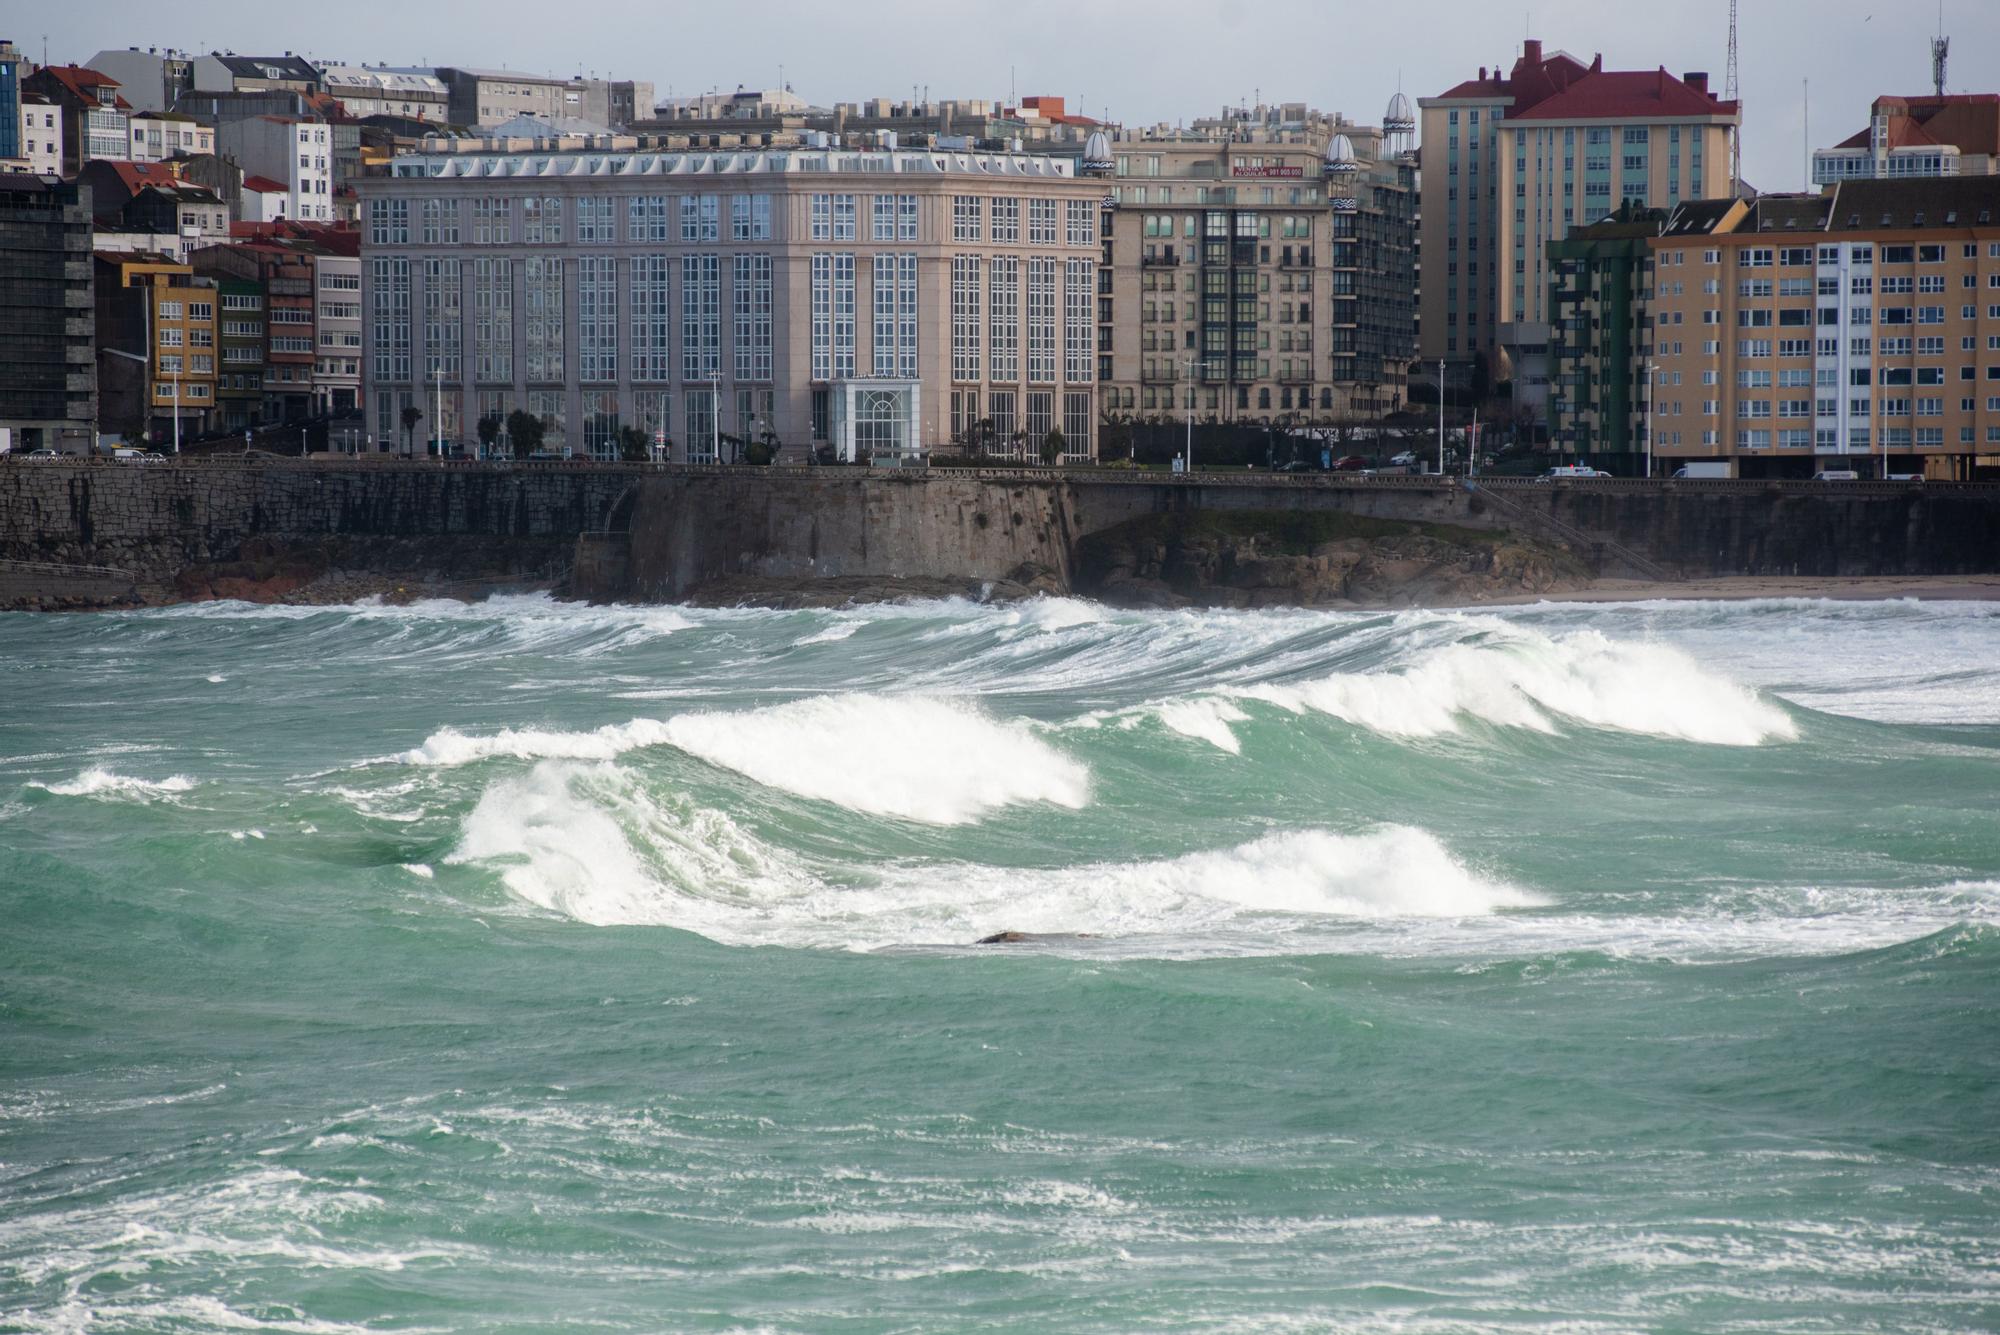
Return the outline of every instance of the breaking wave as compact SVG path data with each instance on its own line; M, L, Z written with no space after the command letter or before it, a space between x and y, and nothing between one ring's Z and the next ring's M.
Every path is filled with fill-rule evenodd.
M1431 650L1409 667L1393 672L1343 673L1292 683L1259 683L1230 690L1234 698L1262 700L1296 714L1321 713L1391 737L1424 738L1458 731L1465 719L1553 734L1559 718L1594 727L1715 745L1748 746L1798 737L1797 725L1785 710L1732 681L1707 671L1688 654L1666 645L1612 640L1593 630L1553 637L1530 631L1488 643L1453 643Z
M766 844L726 815L679 798L654 799L633 773L615 765L544 762L528 774L492 783L466 821L450 863L488 866L521 900L592 925L670 925L726 944L856 948L965 943L999 930L1125 937L1240 929L1267 936L1295 930L1300 919L1436 919L1474 916L1540 904L1537 896L1467 866L1425 831L1397 825L1354 835L1311 830L1269 835L1239 846L1156 861L1113 862L1064 868L1010 868L958 862L892 863L863 871L820 868Z
M524 729L473 737L446 727L434 733L420 746L391 759L416 766L459 766L491 758L612 760L632 750L665 745L773 788L867 813L943 825L966 824L1001 806L1038 802L1076 809L1089 801L1089 769L1039 738L1024 725L997 720L972 706L918 696L835 695L807 698L748 711L701 711L661 720L641 719L582 732Z
M71 780L54 783L35 781L30 784L58 796L86 796L146 800L159 796L188 792L196 786L194 779L184 775L176 775L160 780L154 780L122 775L100 767L92 767L84 770Z

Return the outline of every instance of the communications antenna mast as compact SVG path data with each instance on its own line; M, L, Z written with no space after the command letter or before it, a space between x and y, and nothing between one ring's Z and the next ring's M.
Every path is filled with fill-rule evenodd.
M1943 0L1940 0L1938 34L1931 42L1933 78L1936 95L1941 98L1945 96L1947 67L1950 41L1944 32L1944 12Z
M1739 80L1738 45L1738 0L1730 0L1727 61L1724 99L1737 105L1738 126L1732 131L1732 184L1734 193L1741 193L1741 98Z

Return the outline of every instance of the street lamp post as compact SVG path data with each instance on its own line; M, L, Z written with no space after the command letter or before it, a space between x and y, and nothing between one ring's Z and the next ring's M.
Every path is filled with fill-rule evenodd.
M1649 480L1653 473L1653 454L1656 413L1656 375L1655 362L1650 358L1645 361L1646 387L1645 459L1645 475Z
M1182 359L1184 376L1187 381L1187 406L1186 439L1183 458L1183 472L1192 475L1192 447L1195 403L1195 389L1193 375L1193 369L1197 366L1205 364L1200 360L1191 357Z
M1438 363L1438 401L1439 405L1437 435L1438 472L1441 477L1444 470L1446 419L1446 362L1441 358Z
M181 433L181 367L177 356L174 371L174 452L177 456L181 451L180 447Z
M445 450L442 415L442 391L443 367L441 362L433 369L434 389L434 434L437 444L437 455L442 463L445 456Z

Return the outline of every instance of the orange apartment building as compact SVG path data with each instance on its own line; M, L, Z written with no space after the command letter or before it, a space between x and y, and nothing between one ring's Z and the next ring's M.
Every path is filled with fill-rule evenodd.
M1653 261L1641 331L1642 354L1652 357L1653 440L1662 473L1688 460L1728 459L1744 477L1803 477L1823 469L1852 469L1865 477L1914 474L1959 480L2000 464L2000 177L1844 181L1825 195L1698 201L1679 207L1650 245Z

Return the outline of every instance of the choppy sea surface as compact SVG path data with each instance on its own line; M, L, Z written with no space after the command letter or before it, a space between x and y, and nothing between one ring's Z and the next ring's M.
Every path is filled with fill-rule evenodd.
M217 604L113 615L0 618L0 1329L35 1331L1978 1331L2000 1323L2000 606L1792 601L1528 607L1481 613L1128 613L1074 601L787 612L598 608L522 599L309 609ZM1003 948L970 944L1003 929L1056 936Z

